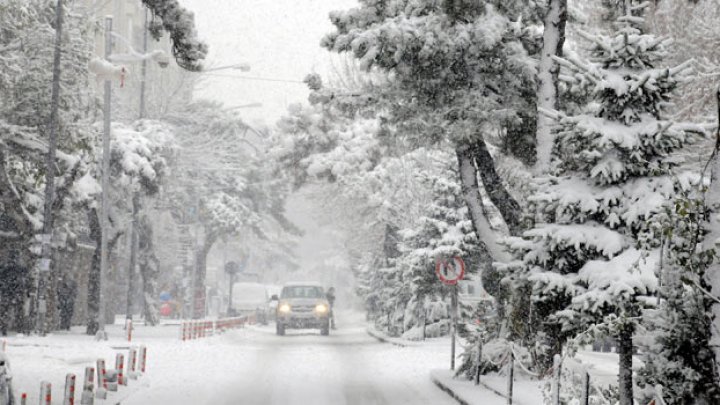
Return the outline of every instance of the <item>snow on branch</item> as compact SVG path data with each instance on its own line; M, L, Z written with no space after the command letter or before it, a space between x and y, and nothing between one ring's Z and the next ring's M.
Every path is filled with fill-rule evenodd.
M180 67L189 71L198 71L202 70L202 66L201 61L205 59L208 51L208 46L197 38L193 13L181 6L177 0L141 0L151 12L161 20L161 24L153 21L148 28L152 36L156 39L160 38L163 30L167 31L170 35L172 43L172 51L177 63Z

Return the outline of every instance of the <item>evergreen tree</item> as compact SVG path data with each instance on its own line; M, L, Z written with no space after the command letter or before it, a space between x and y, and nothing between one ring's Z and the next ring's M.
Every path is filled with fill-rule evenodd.
M191 71L198 71L202 69L202 61L206 57L208 50L207 45L199 40L196 33L193 13L181 6L178 0L141 0L152 13L153 19L148 28L151 34L156 40L160 38L163 30L169 33L172 44L172 52L178 65L184 69Z
M691 136L685 128L665 119L664 112L672 92L688 70L686 64L672 69L660 67L665 52L666 40L643 33L642 5L631 7L623 4L612 35L584 35L592 42L591 60L557 59L569 72L568 81L593 83L594 104L589 105L585 113L572 116L548 112L556 118L558 126L555 154L557 161L555 176L540 184L531 200L536 203L543 220L521 238L512 238L507 243L517 260L507 265L510 280L529 281L539 317L547 317L540 330L551 338L544 357L549 360L560 351L564 340L588 326L602 324L617 341L620 358L620 405L632 405L632 339L642 311L659 288L655 272L659 256L659 234L653 223L675 191L670 171L679 163L671 154L686 143Z
M376 96L387 104L384 119L395 128L398 136L407 138L418 146L450 142L456 153L465 197L476 233L496 259L505 256L482 209L480 190L477 180L479 175L492 203L497 207L511 234L520 233L520 207L497 173L488 144L489 137L500 127L507 130L521 128L533 139L535 108L535 62L532 56L538 53L540 40L539 31L540 13L534 2L522 0L446 1L362 0L357 8L331 14L331 20L337 30L324 38L322 45L335 52L348 52L367 70L378 69L392 79ZM515 153L531 159L535 156L532 144L520 142Z
M638 374L638 386L642 387L649 400L659 394L668 405L701 404L720 403L720 389L717 369L711 344L712 300L706 293L710 288L705 275L715 256L714 251L699 251L698 246L706 237L707 233L703 219L707 209L696 184L676 198L674 204L666 209L667 214L659 224L663 232L663 264L660 269L661 284L658 307L644 313L644 325L649 331L641 341L644 366ZM653 389L658 385L662 388L660 393Z

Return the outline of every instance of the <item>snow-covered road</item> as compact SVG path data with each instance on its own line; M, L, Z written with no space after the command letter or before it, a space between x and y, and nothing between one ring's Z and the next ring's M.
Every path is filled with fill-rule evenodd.
M453 400L434 386L429 379L428 370L446 366L447 358L434 347L414 347L402 348L379 342L366 334L364 323L356 318L325 338L315 331L290 331L283 337L275 336L273 327L252 327L231 332L219 337L153 348L157 361L150 368L145 387L129 397L123 404L132 405L160 404L164 405L205 404L268 404L287 405L326 404L330 405L357 404L367 405L374 404L456 404Z

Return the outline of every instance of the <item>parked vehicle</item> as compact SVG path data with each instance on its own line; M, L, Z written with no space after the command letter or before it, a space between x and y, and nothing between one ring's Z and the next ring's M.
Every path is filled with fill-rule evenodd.
M233 284L232 299L228 316L249 315L255 315L258 323L265 325L268 323L268 305L269 301L266 287L260 283L248 282L238 282Z
M330 325L329 318L330 306L322 286L317 283L294 283L286 284L282 289L280 297L273 296L273 299L279 299L276 315L276 331L277 335L284 335L287 329L320 329L322 335L329 335Z

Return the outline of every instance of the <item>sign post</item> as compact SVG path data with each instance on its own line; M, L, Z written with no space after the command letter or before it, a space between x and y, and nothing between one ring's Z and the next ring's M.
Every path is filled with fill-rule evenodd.
M441 282L452 288L451 297L451 323L450 327L451 343L451 370L455 369L456 336L457 330L458 304L458 282L464 278L465 272L465 266L464 262L461 258L456 256L449 260L442 259L436 260L436 273Z

